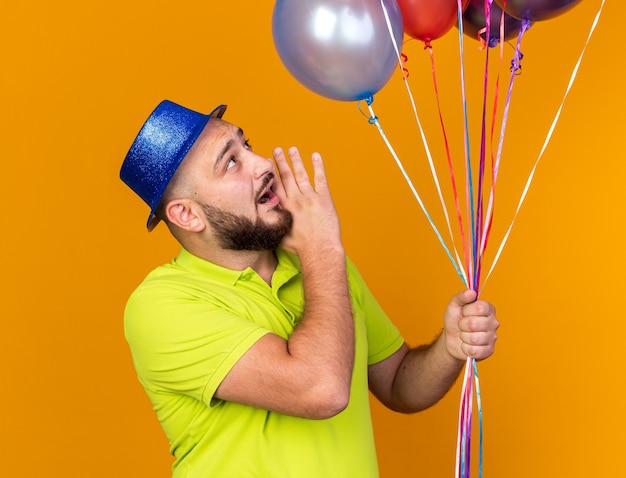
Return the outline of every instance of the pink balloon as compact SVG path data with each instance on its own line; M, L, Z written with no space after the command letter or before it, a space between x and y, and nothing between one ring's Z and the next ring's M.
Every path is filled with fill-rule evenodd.
M581 0L506 0L506 6L504 0L494 0L508 14L521 20L540 21L549 19L564 13L578 4Z

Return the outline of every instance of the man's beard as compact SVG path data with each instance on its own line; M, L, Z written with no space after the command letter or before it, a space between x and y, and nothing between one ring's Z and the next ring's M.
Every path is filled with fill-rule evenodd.
M277 224L269 224L260 218L254 222L249 218L231 213L207 204L202 204L202 208L207 219L214 231L222 248L230 250L244 250L253 251L276 250L283 239L290 232L293 222L291 212L277 207L273 209L279 216Z

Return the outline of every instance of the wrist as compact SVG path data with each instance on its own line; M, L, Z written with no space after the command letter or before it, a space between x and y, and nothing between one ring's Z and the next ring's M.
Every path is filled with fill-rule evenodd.
M440 346L442 350L441 354L444 360L453 365L457 365L462 366L467 359L467 355L462 351L460 338L450 336L444 328L439 338Z
M314 265L324 266L337 265L338 261L345 268L345 250L341 242L333 243L325 242L322 244L308 243L307 245L296 252L303 266L308 265L316 266Z

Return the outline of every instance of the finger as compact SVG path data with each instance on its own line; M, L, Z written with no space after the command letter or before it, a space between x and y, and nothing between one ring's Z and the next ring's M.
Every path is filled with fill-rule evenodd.
M324 191L328 191L328 183L325 171L325 167L321 155L316 152L312 154L312 160L314 176L314 185L315 189L318 193Z
M276 174L276 178L274 182L273 189L274 193L282 200L286 199L289 197L288 196L283 185L282 178L279 172Z
M494 353L497 336L483 335L485 336L480 336L464 337L460 345L461 351L468 356L477 360L482 360L490 356Z
M275 148L273 152L273 157L277 167L279 173L281 185L281 189L285 192L286 196L288 191L298 187L297 185L292 171L285 154L282 148Z
M498 338L495 331L482 331L480 332L460 332L459 337L461 349L465 354L473 358L480 360L489 356L495 351L495 344Z
M494 332L490 331L483 331L479 332L461 332L459 335L461 342L471 347L482 347L486 346L490 347L497 340L497 336Z
M495 317L495 309L493 305L488 302L477 300L477 301L467 304L462 308L462 315L465 317Z
M295 147L290 147L288 152L296 182L301 191L313 189L310 179L303 162L298 149Z
M484 360L490 356L494 353L494 347L484 346L470 346L464 343L461 346L461 351L467 356L478 361Z
M458 293L452 299L450 305L457 307L462 309L465 306L472 303L476 300L477 295L475 291L469 289Z

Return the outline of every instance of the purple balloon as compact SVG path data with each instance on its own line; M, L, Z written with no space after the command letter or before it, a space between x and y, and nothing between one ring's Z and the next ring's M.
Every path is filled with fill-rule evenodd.
M486 27L485 0L471 0L463 13L463 32L472 38L477 40L480 32L480 36L490 48L497 46L500 40L500 25L503 12L501 8L494 3L491 4L489 12L490 25L489 40L486 40ZM522 24L521 20L504 13L504 40L508 40L518 35Z
M581 0L506 0L506 5L504 5L504 0L496 0L494 1L510 15L521 20L540 21L549 19L564 13L578 4Z
M298 81L311 90L330 99L346 101L358 101L373 95L385 85L398 65L398 58L380 0L278 0L274 7L272 23L274 43L280 58L287 69ZM398 50L402 50L403 30L402 15L396 0L382 0L388 16Z

